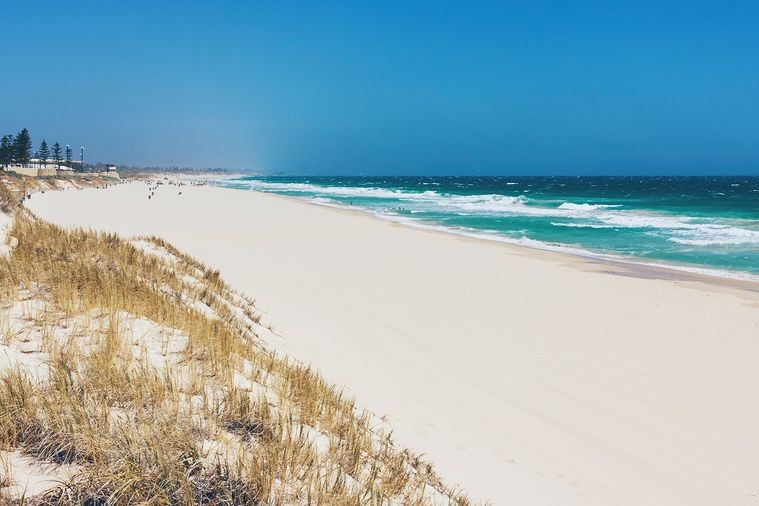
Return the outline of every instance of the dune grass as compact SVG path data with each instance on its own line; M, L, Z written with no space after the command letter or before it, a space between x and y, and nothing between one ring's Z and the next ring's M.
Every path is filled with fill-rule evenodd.
M19 450L43 461L76 466L77 472L66 481L27 501L37 504L469 504L465 496L444 484L426 461L394 444L385 424L370 413L358 409L354 401L307 366L269 351L262 337L269 331L262 325L252 300L233 291L215 272L155 237L128 241L111 234L62 229L18 209L10 234L18 244L0 263L0 317L1 344L39 358L46 372L36 377L23 367L5 370L0 377L0 450ZM11 318L12 308L18 308L24 316Z
M0 183L0 212L8 214L12 212L16 208L18 204L17 199L12 192L10 188L6 185Z

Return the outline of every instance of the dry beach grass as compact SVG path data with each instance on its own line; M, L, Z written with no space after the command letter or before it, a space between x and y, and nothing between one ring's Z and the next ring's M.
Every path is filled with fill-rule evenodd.
M468 504L466 497L445 485L424 459L395 445L385 424L304 365L269 351L265 342L272 331L262 324L252 300L233 291L215 272L153 236L129 240L110 234L65 229L42 221L16 205L13 195L0 183L0 206L15 217L2 242L12 245L0 259L0 345L6 360L0 363L0 483L4 501L38 504L437 504ZM13 464L23 457L53 467L51 485L31 495L20 481Z

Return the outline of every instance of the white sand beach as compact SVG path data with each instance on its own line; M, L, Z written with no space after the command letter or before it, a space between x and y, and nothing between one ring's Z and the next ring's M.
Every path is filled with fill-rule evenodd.
M161 186L150 201L144 181L109 188L39 193L25 204L41 218L63 225L91 227L130 236L148 234L159 236L218 270L233 287L252 297L281 337L281 350L311 364L329 380L345 386L362 406L387 417L400 444L425 454L444 478L463 487L473 499L500 504L561 505L759 505L759 285L712 281L669 273L637 270L556 253L538 251L397 225L364 215L257 192L204 187Z

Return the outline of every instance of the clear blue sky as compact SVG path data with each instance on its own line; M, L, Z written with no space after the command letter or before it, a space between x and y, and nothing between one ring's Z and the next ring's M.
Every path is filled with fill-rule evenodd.
M0 126L3 133L29 128L36 146L42 138L88 148L88 160L138 164L218 166L299 173L382 174L480 174L759 173L759 1L684 2L313 2L126 2L37 0L5 2L0 6L1 31Z

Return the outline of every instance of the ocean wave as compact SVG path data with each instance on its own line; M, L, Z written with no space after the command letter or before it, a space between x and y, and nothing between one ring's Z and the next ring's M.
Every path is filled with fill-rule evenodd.
M678 244L695 246L738 245L752 246L759 245L759 230L755 230L756 223L745 220L721 220L717 218L711 218L711 222L705 222L705 218L700 218L685 216L670 216L648 212L609 212L600 214L596 218L605 225L614 227L634 229L634 228L651 230L670 241Z
M434 204L444 210L463 211L475 214L510 213L511 214L528 214L532 211L526 204L528 199L523 196L508 196L496 194L480 194L478 195L445 195L440 198L435 199ZM542 208L535 207L534 211L540 213Z
M310 199L311 203L322 204L328 204L333 205L338 203L332 199L321 197L315 197Z
M754 224L740 222L729 225L722 223L704 223L702 218L698 218L683 216L665 216L652 213L636 211L616 211L600 213L593 216L591 221L550 222L552 226L575 228L606 229L618 229L622 228L651 230L654 234L662 236L669 241L683 245L702 246L727 245L759 245L759 230L750 229Z
M405 192L401 190L391 190L373 187L353 187L331 186L324 186L306 183L276 183L257 180L237 180L232 184L245 186L249 189L267 192L282 192L350 197L358 198L365 197L392 199L403 198L404 195L408 196L413 194ZM427 192L415 194L421 196L425 194L434 194L435 192Z
M260 191L293 193L311 197L336 197L345 199L373 198L398 200L405 204L419 206L428 206L424 210L451 212L462 214L488 215L497 214L542 217L580 217L582 213L622 206L618 204L576 204L566 202L557 207L541 205L539 201L534 201L535 205L527 205L533 202L523 195L512 196L499 194L458 195L429 190L420 192L372 187L344 186L326 186L308 183L272 182L257 180L238 180L234 184Z
M605 209L622 207L622 204L590 204L586 203L578 204L567 202L565 202L558 206L559 209L565 209L583 211L589 211L601 209Z
M689 229L684 233L680 230L674 230L671 232L672 236L667 239L670 241L679 244L695 246L742 246L746 245L750 246L755 245L759 246L759 231L750 230L741 228L715 225L701 225L693 229Z
M603 229L613 229L618 227L612 225L608 225L587 223L561 222L551 222L551 225L555 226L573 228L580 228Z
M324 196L333 196L345 198L375 198L399 200L404 202L430 205L445 210L457 210L475 213L515 212L517 207L524 207L528 199L523 196L508 196L497 194L458 195L446 194L431 190L420 192L404 190L392 190L374 187L358 187L324 186L306 183L289 183L271 182L256 180L243 180L234 182L250 189L261 191L276 192L298 193L313 197ZM551 213L550 209L536 207L531 212L541 215L546 211ZM529 214L532 210L523 211Z

